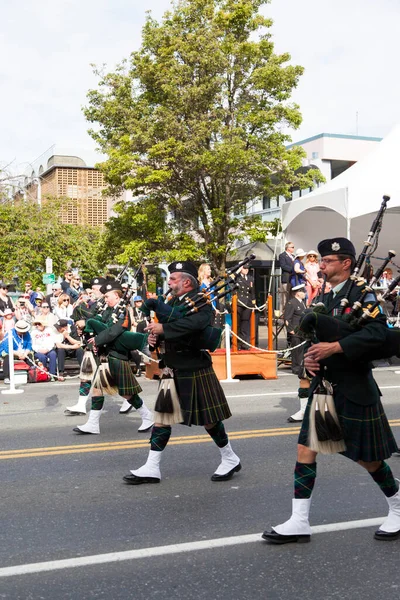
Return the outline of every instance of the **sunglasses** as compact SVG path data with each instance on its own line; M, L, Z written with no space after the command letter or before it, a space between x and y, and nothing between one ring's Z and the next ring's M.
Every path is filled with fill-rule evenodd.
M64 300L61 302L65 303L69 303L69 300Z
M49 305L46 305L42 304L42 308L50 308Z

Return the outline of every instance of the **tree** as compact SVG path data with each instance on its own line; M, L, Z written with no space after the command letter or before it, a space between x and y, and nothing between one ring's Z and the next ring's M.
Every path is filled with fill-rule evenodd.
M289 65L290 55L275 55L269 29L273 23L258 12L266 0L177 0L159 23L148 14L143 30L142 46L113 72L105 74L95 69L100 80L98 89L88 91L88 105L84 110L87 121L98 125L89 132L109 159L100 165L113 194L126 189L163 213L173 215L171 235L178 232L188 235L194 240L198 257L207 257L219 269L223 269L226 256L235 240L245 237L250 230L261 236L268 228L259 217L244 216L244 209L262 195L287 197L293 187L311 187L319 172L297 173L304 152L300 147L285 148L291 137L282 132L284 127L297 128L302 121L298 106L290 102L290 96L303 71L302 67ZM137 212L126 206L118 216L124 221ZM170 257L167 247L156 241L160 255ZM130 249L136 248L146 240L139 235Z
M53 259L53 270L56 275L63 275L64 271L71 266L77 267L85 279L91 278L99 273L99 266L95 257L100 236L100 230L96 228L62 224L59 217L61 206L61 200L47 200L40 206L34 201L14 203L10 202L0 205L0 229L2 233L0 237L0 274L2 280L11 281L17 277L21 282L25 279L31 280L34 286L42 284L42 276L45 271L45 261L48 256Z

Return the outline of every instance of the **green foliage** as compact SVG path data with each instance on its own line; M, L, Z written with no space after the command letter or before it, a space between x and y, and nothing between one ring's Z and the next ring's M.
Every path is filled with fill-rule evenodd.
M222 268L233 240L246 235L247 230L257 236L256 221L234 217L244 205L250 205L263 194L288 196L292 187L312 187L316 173L296 174L304 154L300 148L285 149L291 138L282 132L286 127L297 128L302 121L298 106L289 101L303 71L302 67L289 64L289 54L275 55L269 29L273 23L258 12L266 0L177 0L159 23L149 15L143 28L142 47L112 73L96 72L99 78L99 88L88 92L88 105L84 111L87 120L97 126L89 132L108 158L101 166L112 192L131 189L135 198L145 197L153 213L155 220L168 213L174 214L174 223L165 223L154 240L140 239L138 218L140 213L145 222L146 238L151 226L151 213L146 220L143 214L127 205L121 206L118 218L106 228L109 234L125 233L128 226L137 234L120 255L139 254L141 250L172 257L175 250L186 257L197 250L198 258L207 257L218 268Z
M61 223L59 217L61 206L61 200L46 200L41 207L35 202L22 202L14 204L10 202L0 205L0 229L2 233L0 237L0 278L10 283L14 277L18 277L20 281L30 279L34 286L42 285L42 276L45 271L45 258L50 256L53 260L53 270L56 275L62 275L67 268L77 267L85 280L99 273L99 266L95 256L100 237L100 229L75 225L65 225Z

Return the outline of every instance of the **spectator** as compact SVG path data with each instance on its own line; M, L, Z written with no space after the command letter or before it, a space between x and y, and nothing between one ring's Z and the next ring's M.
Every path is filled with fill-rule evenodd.
M32 320L34 316L34 309L32 305L29 300L29 294L24 294L19 297L16 304L15 311L15 315L18 320L22 320L28 323L31 328Z
M39 316L41 312L41 307L43 302L44 296L41 292L35 292L36 294L35 303L33 306L34 312L34 316Z
M5 283L1 282L0 283L0 314L1 316L4 312L6 308L8 308L12 310L14 310L14 306L12 300L8 295L8 289Z
M36 307L36 303L37 293L32 289L32 285L31 281L26 281L25 284L25 294L28 294L30 303L34 308Z
M48 294L45 298L45 302L46 302L50 305L50 309L53 313L55 311L54 310L57 306L59 297L62 293L62 291L61 284L55 282L52 286L52 294Z
M16 320L14 311L7 307L4 311L4 316L2 324L3 332L4 333L14 328Z
M58 367L60 375L64 377L65 360L66 356L76 358L80 366L83 356L82 342L78 339L74 339L68 332L68 321L64 319L60 319L55 325L57 331L56 338L56 345L58 361Z
M46 301L44 301L40 309L40 313L35 316L39 316L43 321L46 327L53 327L58 320L57 316L50 311L50 304Z
M57 367L57 353L55 348L56 340L56 335L53 327L46 327L44 321L38 317L33 321L34 328L31 333L32 341L32 348L34 352L34 357L39 360L46 367L47 367L51 375L56 375Z
M78 292L72 286L72 280L74 276L74 273L70 270L69 270L64 273L64 279L61 283L62 292L67 295L70 296L72 303L76 301L78 298Z
M58 298L57 306L54 310L54 314L60 319L67 319L71 322L71 317L73 310L70 297L68 294L62 293Z
M285 244L285 251L279 255L279 263L281 270L281 284L279 288L279 294L280 304L279 309L282 316L283 314L286 303L289 299L288 286L293 269L294 257L294 251L295 247L292 241Z
M198 279L200 284L199 289L202 293L209 288L211 281L211 268L210 264L206 263L202 263L198 270ZM210 296L211 301L211 305L213 309L213 317L210 325L214 325L216 316L219 313L217 305L217 301L214 299L216 295L212 293Z
M293 268L290 280L290 287L292 288L306 283L306 272L305 267L302 260L306 257L306 252L300 247L295 254L295 259L293 264Z
M28 356L32 351L32 340L29 332L30 326L28 323L22 320L18 320L15 324L15 327L8 332L0 343L0 355L3 359L3 365L4 383L10 383L9 377L10 373L9 364L9 343L8 336L12 334L13 344L13 349L14 357L24 362Z
M309 307L315 297L320 293L322 282L319 264L318 263L318 255L316 251L310 250L307 254L305 265L306 277L307 305Z
M74 274L74 275L71 281L71 288L78 296L79 298L79 294L85 291L82 285L81 276L80 278L79 274ZM73 301L74 301L78 300L77 299L76 297Z

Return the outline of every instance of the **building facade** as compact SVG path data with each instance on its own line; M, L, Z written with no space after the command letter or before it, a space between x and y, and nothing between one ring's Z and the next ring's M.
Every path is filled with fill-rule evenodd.
M106 185L103 174L93 166L89 166L86 161L75 153L52 146L52 147L35 160L26 174L24 185L24 198L35 199L40 203L44 202L49 198L56 198L62 201L60 217L63 223L96 226L102 226L109 218L116 199L108 197L104 194Z

